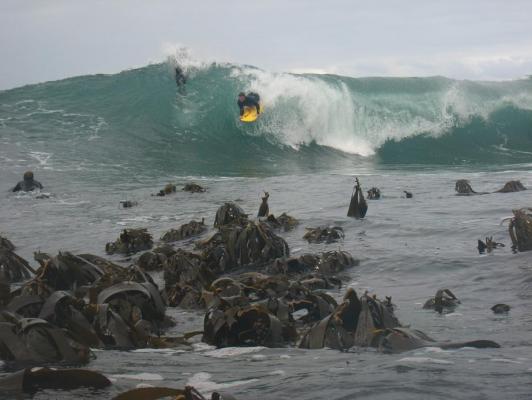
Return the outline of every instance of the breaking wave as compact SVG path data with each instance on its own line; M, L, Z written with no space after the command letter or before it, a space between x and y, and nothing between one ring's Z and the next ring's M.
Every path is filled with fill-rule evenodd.
M243 65L186 62L184 66L189 77L185 96L177 93L173 75L173 60L111 75L91 75L23 87L0 92L0 130L4 144L22 143L33 154L54 154L54 158L82 165L105 164L198 174L254 173L268 167L304 170L309 166L320 168L339 165L354 165L363 162L413 164L523 163L532 161L532 79L503 82L458 81L441 77L419 78L355 78L333 75L274 73ZM265 112L257 123L245 125L239 122L235 95L240 91L254 91L260 93Z

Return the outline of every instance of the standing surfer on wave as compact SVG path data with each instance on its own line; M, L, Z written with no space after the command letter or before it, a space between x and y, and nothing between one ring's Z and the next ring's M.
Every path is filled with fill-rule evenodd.
M178 65L176 65L175 70L175 79L179 93L183 94L184 96L185 92L185 85L187 81L186 75L185 74L182 68Z
M247 94L246 96L244 92L240 92L238 96L238 100L237 103L240 109L240 116L243 116L244 112L244 107L255 107L257 111L257 114L260 114L260 106L259 102L260 100L260 96L256 93L251 92Z

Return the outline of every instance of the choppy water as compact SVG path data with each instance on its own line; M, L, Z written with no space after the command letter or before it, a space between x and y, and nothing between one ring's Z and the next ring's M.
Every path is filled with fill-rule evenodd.
M361 222L345 217L353 178L344 174L289 175L268 177L196 178L209 192L202 194L178 193L173 197L159 198L149 196L168 180L184 181L190 178L168 177L155 181L120 182L116 185L88 182L66 182L53 171L43 171L39 176L54 195L50 200L37 200L30 196L7 195L2 202L1 228L19 247L19 253L28 259L36 249L53 253L59 250L91 252L104 255L104 243L115 239L124 227L147 227L157 237L167 230L191 219L204 217L212 225L216 208L225 200L237 200L250 214L258 210L260 190L271 192L270 210L277 214L285 211L301 220L300 228L284 235L294 254L340 248L347 250L363 261L352 270L349 284L360 293L365 290L393 297L401 322L422 330L439 340L493 339L502 345L502 349L442 351L434 348L417 350L397 355L383 355L368 349L343 353L333 350L263 349L231 349L217 350L201 345L190 351L97 351L97 359L88 365L117 380L110 389L101 393L78 392L82 398L102 398L142 383L178 387L191 382L204 391L226 388L243 399L314 398L324 395L331 399L454 398L472 399L529 398L532 379L532 254L512 254L506 226L499 223L514 208L532 204L532 191L458 198L453 192L455 179L468 178L477 190L495 190L508 180L519 177L525 186L532 186L532 172L524 168L506 172L472 172L461 170L394 170L364 171L361 177L364 187L377 186L383 190L383 199L370 202L367 218ZM333 223L344 228L346 238L341 244L309 245L301 239L305 227ZM462 301L456 312L442 316L422 309L422 303L440 287L450 287ZM168 309L180 321L172 333L180 333L201 327L203 313ZM475 241L488 235L508 246L489 255L478 256ZM507 303L513 307L508 316L495 316L488 308L497 303ZM118 202L126 197L140 202L138 207L126 210L118 208ZM35 398L70 398L73 393L40 393ZM414 199L401 198L403 188L413 192ZM338 298L343 294L342 290L331 293ZM2 179L2 188L6 190L7 182Z
M355 80L339 77L276 75L234 67L213 66L193 71L186 99L177 98L167 65L158 65L113 76L92 76L0 92L0 231L18 246L17 252L28 260L36 250L52 253L63 250L104 255L105 243L115 239L123 227L147 227L155 238L183 223L204 217L211 226L216 209L225 201L235 200L250 214L257 212L262 189L270 192L270 211L277 215L285 211L302 221L297 229L284 235L294 255L342 248L361 260L360 266L351 269L348 286L393 298L401 322L424 331L438 340L494 339L503 346L499 349L466 349L445 351L433 347L390 356L366 349L353 351L247 348L217 350L199 343L191 350L96 351L97 358L88 365L113 379L114 385L105 391L40 392L35 399L78 398L103 399L140 384L181 387L188 382L202 391L227 390L242 399L450 399L529 399L532 395L532 253L512 254L504 218L511 215L511 209L532 205L532 191L467 197L454 196L454 181L468 178L477 191L495 191L514 178L532 189L529 81L499 84L456 82L440 78L421 80ZM273 113L256 128L235 125L233 94L239 84L262 92ZM384 195L380 201L370 201L366 220L358 221L345 217L355 174L360 177L364 190L377 185ZM441 315L422 309L423 302L443 286L451 289L463 301L454 313ZM302 240L304 228L328 224L344 227L345 241L328 245L310 245ZM26 169L33 169L51 198L38 200L35 196L8 193ZM205 194L179 193L163 198L149 196L169 182L182 183L193 180L209 189ZM469 113L451 121L434 110L450 110L440 98L453 87L464 90L456 97ZM179 322L170 335L201 328L203 313L168 309ZM481 257L476 250L476 240L488 236L507 246ZM339 124L330 113L349 100L361 112ZM299 126L287 125L278 112L284 100L299 119ZM196 106L203 99L217 117L213 123L200 115ZM507 303L513 308L508 315L496 316L489 309L495 303ZM139 201L137 208L119 209L119 200ZM414 199L402 198L402 190L413 191ZM307 125L317 128L313 132L299 130ZM330 293L337 298L343 295L344 289ZM321 92L327 98L311 102ZM403 142L385 142L403 137Z

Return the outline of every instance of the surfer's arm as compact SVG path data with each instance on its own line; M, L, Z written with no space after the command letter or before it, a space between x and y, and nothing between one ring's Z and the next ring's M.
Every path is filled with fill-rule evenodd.
M260 114L261 110L260 108L260 104L257 102L255 106L256 106L257 114Z
M240 102L236 103L238 104L240 111L240 116L243 116L244 112L244 104Z
M12 189L12 192L17 192L21 190L21 186L20 183L16 183L18 184Z

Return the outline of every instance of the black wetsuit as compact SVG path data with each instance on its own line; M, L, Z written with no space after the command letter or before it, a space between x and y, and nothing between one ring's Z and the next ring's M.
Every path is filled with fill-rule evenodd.
M183 91L185 85L187 81L186 75L184 73L181 67L177 66L176 65L175 72L175 79L177 86L180 91Z
M242 101L238 100L237 103L240 109L240 116L242 116L244 112L244 107L256 107L258 115L259 113L260 115L260 106L259 102L260 100L260 96L255 93L251 92L245 97L244 101Z
M13 192L24 191L26 192L35 190L36 189L42 189L43 187L41 183L33 179L26 179L24 180L19 182L12 190Z

